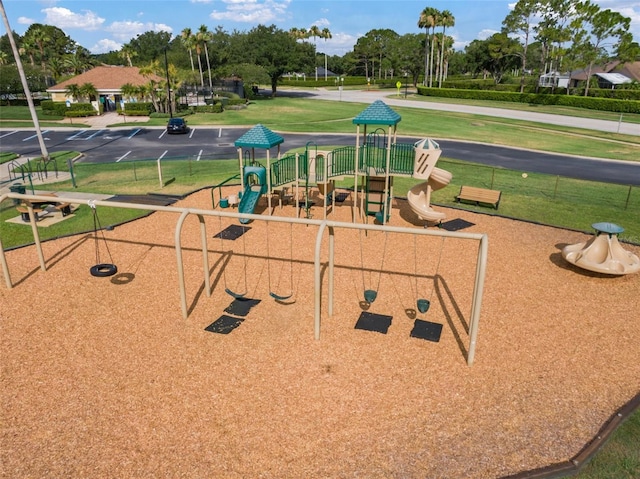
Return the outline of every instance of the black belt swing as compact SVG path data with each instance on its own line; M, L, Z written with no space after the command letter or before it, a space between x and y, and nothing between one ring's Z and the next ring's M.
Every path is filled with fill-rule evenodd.
M96 264L90 268L90 274L95 277L107 277L112 276L117 273L117 266L113 262L104 233L100 224L95 203L96 202L90 200L88 204L92 210L93 216L96 259ZM105 247L109 256L110 263L102 263L100 259L99 237L97 232L102 230L102 238L105 244Z
M227 286L226 272L226 268L227 267L223 266L223 279L225 288L225 292L231 296L236 299L240 299L245 297L248 293L247 274L247 263L246 244L245 235L247 227L241 224L242 231L241 238L242 236L243 249L244 267L243 271L244 283L244 292L241 293L235 292ZM223 255L223 257L225 253L224 248L224 241L223 236L224 235L220 234L221 251ZM222 217L218 215L220 228L222 234Z

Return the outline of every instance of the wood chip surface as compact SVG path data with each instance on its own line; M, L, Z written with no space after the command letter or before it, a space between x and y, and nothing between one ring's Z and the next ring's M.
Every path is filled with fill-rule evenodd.
M0 474L6 478L448 478L495 478L571 459L589 442L612 414L640 391L640 275L608 276L583 271L563 261L561 247L590 239L587 234L437 206L449 219L462 219L475 224L461 231L488 234L489 258L474 366L466 366L470 315L478 242L391 234L336 230L334 315L327 314L327 270L323 269L321 340L314 340L313 256L317 227L253 221L246 235L234 241L215 239L214 235L237 220L205 218L211 295L205 289L199 222L195 216L188 217L181 236L189 318L182 318L174 232L179 215L161 212L103 233L106 239L97 243L101 261L117 264L118 274L109 278L92 277L88 271L96 262L96 242L90 233L42 243L48 271L41 271L34 246L6 252L14 288L0 287ZM224 288L260 300L228 335L205 331L233 301ZM386 334L356 328L365 288L379 293L367 311L393 317ZM430 310L416 318L444 325L439 343L411 337L416 299L430 299ZM423 228L404 200L395 199L390 224ZM193 194L175 205L211 209L209 190ZM328 213L331 220L350 221L353 202L349 199ZM294 216L295 208L286 204L276 215ZM323 219L323 209L313 206L313 219ZM293 296L277 303L268 293ZM268 214L264 198L256 213ZM326 266L328 242L325 237L322 256ZM640 247L624 245L625 249L640 255Z

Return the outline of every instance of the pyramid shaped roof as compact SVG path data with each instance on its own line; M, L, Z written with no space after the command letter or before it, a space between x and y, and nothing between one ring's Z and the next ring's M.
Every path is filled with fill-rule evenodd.
M280 144L284 142L284 138L268 129L268 128L260 124L258 124L244 134L238 139L234 143L236 147L262 148L267 149Z
M376 100L352 120L354 124L363 124L386 125L395 125L401 121L401 116L393 110L381 100Z

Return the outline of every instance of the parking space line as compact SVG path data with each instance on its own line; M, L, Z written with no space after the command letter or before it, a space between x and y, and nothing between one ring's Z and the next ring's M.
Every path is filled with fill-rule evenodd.
M202 155L203 151L204 150L200 150L197 156L196 161L199 161Z
M222 128L219 128L219 132L218 137L220 138L222 135Z
M128 156L132 151L131 150L129 151L116 160L116 162L119 162Z
M28 141L32 139L37 137L37 134L35 134L33 135L28 137L22 140L24 143L24 141ZM49 130L45 130L40 133L43 135L49 132Z
M191 128L190 131L189 137L190 139L192 138L195 131L195 128Z
M160 160L168 153L168 150L165 150L163 154L157 159Z
M132 134L128 136L128 139L132 139L137 133L141 131L141 129L139 128L135 130L134 130Z
M76 134L71 136L66 139L68 140L75 140L76 138L76 137L80 136L86 132L90 130L87 129L82 129L84 130L81 130L77 133Z
M167 130L165 130L167 129L163 130L162 134L158 137L160 139L164 136Z
M2 135L0 135L0 138L4 138L5 137L13 134L18 132L18 130L14 130L16 131L12 131Z
M97 135L101 133L101 132L105 130L100 129L102 130L99 130L91 135L85 138L85 140L88 140L93 138Z

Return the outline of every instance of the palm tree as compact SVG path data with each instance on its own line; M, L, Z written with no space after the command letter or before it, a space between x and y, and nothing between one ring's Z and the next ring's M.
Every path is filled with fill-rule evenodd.
M196 53L198 62L200 78L201 88L205 89L204 88L204 81L202 65L201 58L202 49L201 48L201 44L197 36L195 37L194 46Z
M180 35L184 45L187 49L189 54L191 66L192 71L196 70L195 69L193 58L192 51L194 47L194 42L195 40L191 28L187 27L182 30Z
M326 45L326 40L331 39L332 35L330 31L326 26L325 28L323 28L321 32L322 37L325 41L325 47ZM325 81L327 81L327 56L326 51L324 55L325 57Z
M198 40L203 43L204 47L207 64L209 81L210 90L212 93L213 89L212 84L211 69L208 52L208 48L207 43L212 39L212 35L206 26L207 25L202 24L199 28L197 35Z
M78 103L82 95L80 88L77 84L73 83L68 85L65 90L65 94L69 97L70 97Z
M45 47L51 40L44 29L45 28L40 27L38 28L34 28L31 32L31 39L38 49L40 53L41 68L45 72Z
M444 61L444 55L446 39L445 32L447 27L453 27L455 24L455 18L451 12L447 10L445 10L440 13L440 24L442 27L442 36L440 58L439 74L438 87L441 88L444 75L444 71L443 67Z
M316 41L316 37L321 37L322 33L318 26L314 25L313 24L307 32L307 37L313 37L314 39L314 58L315 78L316 82L318 79L317 75L316 54L317 48Z
M421 13L419 18L418 25L419 28L425 28L426 32L425 39L425 72L423 84L426 86L429 75L429 69L430 57L432 57L433 52L429 56L429 47L432 42L433 38L429 39L429 32L432 27L435 31L436 19L438 13L437 9L430 7L426 7Z
M124 44L118 54L118 56L126 60L128 64L128 66L132 67L132 57L138 56L137 55L137 53L135 49L129 44Z
M98 96L98 92L94 85L91 83L84 83L79 87L79 91L84 98L85 96L88 100L90 102L97 98Z

